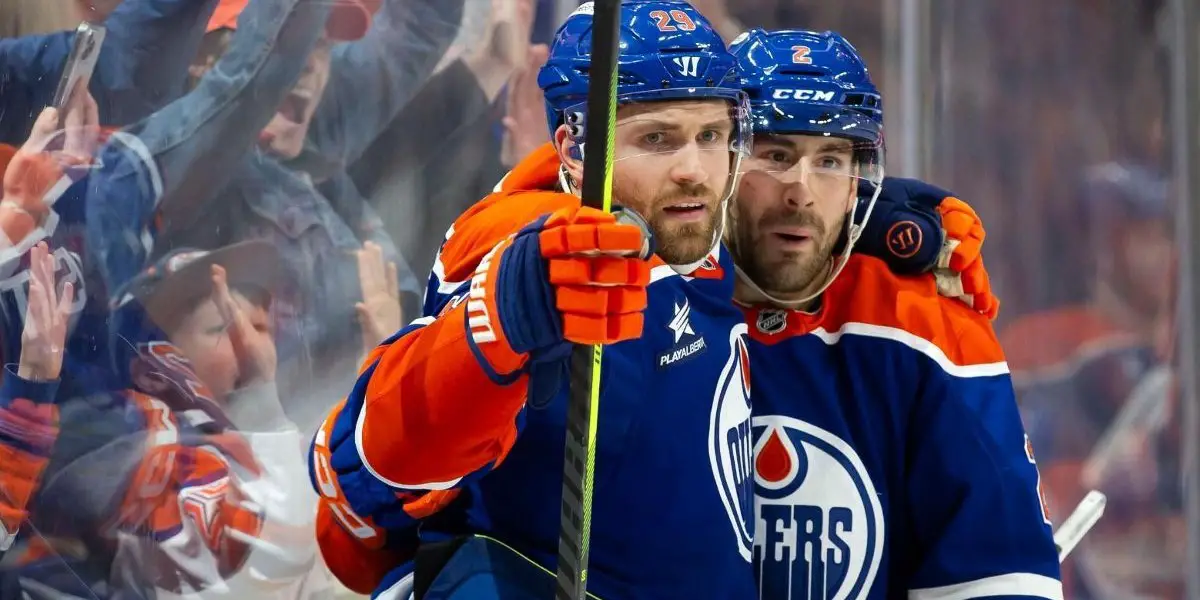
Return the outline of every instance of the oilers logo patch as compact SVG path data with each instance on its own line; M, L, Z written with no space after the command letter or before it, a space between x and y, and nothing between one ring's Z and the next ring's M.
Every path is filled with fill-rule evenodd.
M710 414L709 451L710 462L720 498L726 510L740 554L747 562L751 561L753 544L752 525L754 499L753 456L753 441L751 437L749 357L745 339L748 327L742 322L731 329L729 341L731 352L718 380Z
M885 529L882 507L865 466L849 444L830 432L800 420L781 416L765 416L753 418L755 463L756 523L754 554L762 598L785 600L849 600L866 597L881 566Z

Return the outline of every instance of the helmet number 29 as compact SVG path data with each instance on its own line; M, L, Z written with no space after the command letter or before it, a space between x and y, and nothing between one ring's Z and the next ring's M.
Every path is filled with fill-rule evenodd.
M650 17L655 20L657 28L662 32L685 31L693 31L697 28L695 22L683 10L673 10L669 11L659 10L654 10L649 13Z

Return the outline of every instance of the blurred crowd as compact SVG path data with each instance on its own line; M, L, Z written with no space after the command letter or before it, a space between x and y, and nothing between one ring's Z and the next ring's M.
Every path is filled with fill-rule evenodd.
M437 249L453 219L492 189L512 164L547 140L544 102L535 80L555 27L578 3L571 0L0 0L0 352L4 367L0 398L0 598L218 597L323 598L346 593L328 576L311 536L315 502L304 452L320 417L350 388L362 355L418 314ZM889 131L919 130L931 161L926 178L954 191L978 210L989 232L984 251L1002 308L998 323L1049 502L1059 520L1092 488L1109 494L1108 514L1065 566L1068 597L1087 599L1183 598L1185 563L1178 392L1174 376L1176 317L1174 212L1165 121L1167 79L1162 0L930 0L928 123L886 123ZM748 27L836 29L859 47L888 101L898 59L885 41L903 36L887 0L694 0L729 41Z

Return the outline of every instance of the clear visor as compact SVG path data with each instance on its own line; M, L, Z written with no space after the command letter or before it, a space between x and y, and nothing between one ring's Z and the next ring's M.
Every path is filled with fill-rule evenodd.
M741 162L740 183L751 189L757 189L772 197L788 188L799 188L798 198L802 201L820 202L829 205L845 204L847 215L845 221L845 244L839 256L833 258L833 263L821 286L803 298L787 300L772 296L747 275L739 270L739 277L760 296L779 306L800 307L824 292L845 267L877 200L884 174L883 133L877 130L869 137L840 137L840 131L854 131L852 127L840 128L835 121L814 119L781 127L787 123L777 123L772 129L759 122L760 131L804 131L792 134L760 133L755 139L752 153ZM737 202L730 205L729 214L735 228L738 217ZM736 236L729 242L735 257L741 255ZM864 205L858 201L860 195L870 198ZM831 126L839 133L830 133ZM859 129L856 133L865 134L865 130Z
M725 210L733 193L742 159L749 154L752 132L748 98L739 90L724 88L689 88L648 91L620 96L612 136L614 166L672 179L681 185L689 180L692 184L690 193L698 194L701 187L707 187L717 199L718 226L714 228L712 244L716 245L723 234ZM568 141L573 144L572 154L579 161L584 155L587 121L585 104L581 103L564 111L564 123L568 129ZM696 265L674 265L682 272L688 272ZM622 204L637 204L617 197Z
M731 152L739 158L749 153L752 132L748 102L743 92L726 88L689 88L676 90L657 90L622 95L619 99L614 131L614 161L638 159L665 163L683 158L696 158L703 162L705 157L719 156L725 161ZM585 102L564 110L564 118L570 140L581 148L585 140L587 122Z
M749 180L782 185L799 185L816 198L825 200L848 199L861 190L874 188L883 181L883 146L878 143L817 134L813 135L761 135L756 141L752 153L741 162L741 176Z

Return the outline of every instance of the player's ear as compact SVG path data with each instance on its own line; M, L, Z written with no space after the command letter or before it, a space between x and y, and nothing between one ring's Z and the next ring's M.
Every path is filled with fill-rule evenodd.
M561 162L566 168L569 175L576 186L580 186L582 182L582 174L583 168L580 147L572 138L566 125L560 125L554 132L554 143Z

